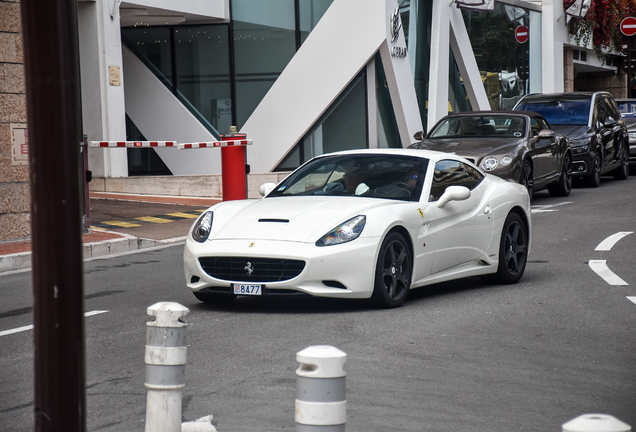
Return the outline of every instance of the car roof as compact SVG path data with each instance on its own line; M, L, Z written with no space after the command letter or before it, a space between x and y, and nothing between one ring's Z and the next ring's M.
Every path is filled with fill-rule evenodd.
M315 157L315 159L333 156L346 155L358 155L362 154L375 155L398 155L407 156L430 159L435 162L444 159L448 159L459 160L465 162L464 158L449 153L431 150L403 148L383 148L381 149L363 149L347 150L324 154Z
M493 110L489 111L472 111L457 113L449 114L443 118L452 118L466 116L484 115L507 116L527 116L531 118L539 118L545 121L544 117L540 114L536 112L530 111L516 110L512 111L508 110Z
M523 100L572 100L586 98L591 98L596 95L602 95L611 96L610 92L602 91L596 92L574 92L552 93L535 93L529 94L523 97Z

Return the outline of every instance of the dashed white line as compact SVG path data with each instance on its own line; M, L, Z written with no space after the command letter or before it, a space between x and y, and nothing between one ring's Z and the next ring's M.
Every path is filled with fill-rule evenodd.
M535 205L531 207L531 214L549 212L554 212L559 210L554 208L563 205L571 204L572 202L565 201L560 203L547 205Z
M595 251L607 251L611 250L614 245L620 240L625 237L633 233L634 232L619 232L608 237L604 240L596 247Z
M31 330L35 327L32 325L28 325L26 326L20 327L4 331L0 331L0 337L8 335L25 331ZM87 312L83 315L86 317L92 316L109 312L108 310L96 310L94 311Z
M631 301L636 304L636 297L632 296L627 296L626 298L630 300Z
M609 284L614 286L629 285L619 277L608 268L606 264L606 260L590 260L588 264L589 264L590 268L595 272Z

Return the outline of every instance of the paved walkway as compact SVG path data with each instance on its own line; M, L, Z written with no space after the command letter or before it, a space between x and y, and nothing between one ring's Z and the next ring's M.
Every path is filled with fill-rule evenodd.
M145 248L182 242L195 218L208 207L220 202L220 199L208 198L142 195L113 193L91 192L89 217L91 226L83 236L84 258L90 258ZM31 267L31 239L0 243L0 273L23 269Z

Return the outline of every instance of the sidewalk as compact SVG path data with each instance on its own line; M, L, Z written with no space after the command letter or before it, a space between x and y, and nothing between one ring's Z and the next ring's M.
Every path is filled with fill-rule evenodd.
M213 198L161 196L92 192L89 215L91 227L83 236L84 259L91 258L152 247L183 242L189 227L200 212L221 201ZM0 243L0 273L23 269L31 267L31 240ZM100 226L100 228L94 228L93 223Z

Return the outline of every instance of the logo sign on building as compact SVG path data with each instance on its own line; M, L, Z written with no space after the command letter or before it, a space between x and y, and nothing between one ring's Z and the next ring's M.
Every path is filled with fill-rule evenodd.
M399 41L400 36L402 29L402 25L400 13L398 6L390 16L390 24L389 29L390 33L391 43L394 44L391 48L391 56L396 57L407 57L407 49L405 45L401 46L395 46Z
M626 36L632 36L636 34L636 18L632 17L626 17L621 21L620 26L620 32Z
M528 41L529 36L529 32L528 28L522 25L519 25L515 30L515 38L518 42L522 44Z

